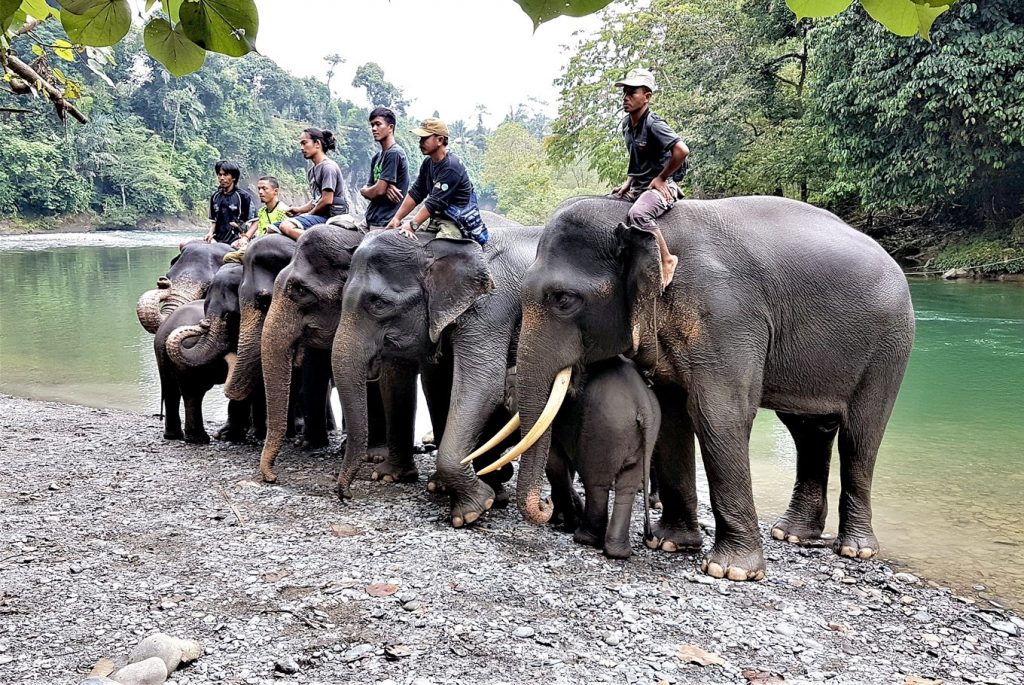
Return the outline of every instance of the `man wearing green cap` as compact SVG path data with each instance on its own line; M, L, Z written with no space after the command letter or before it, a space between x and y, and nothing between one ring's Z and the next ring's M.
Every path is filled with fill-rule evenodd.
M438 237L453 238L471 238L482 244L486 241L486 228L481 236L469 234L456 218L476 211L473 187L463 163L455 154L448 151L449 132L445 123L437 118L427 118L411 131L420 137L419 147L425 158L415 180L387 228L399 228L403 234L415 239L415 231L420 227L437 232ZM421 201L423 205L409 222L402 221Z
M615 83L615 87L621 87L623 92L623 109L627 116L623 118L621 125L629 155L628 175L626 181L612 192L613 196L628 200L633 203L628 214L629 224L651 232L656 236L661 258L661 276L663 288L671 282L678 260L676 256L670 254L656 220L673 206L682 193L675 180L680 179L689 151L681 139L662 118L650 111L649 104L656 86L653 74L649 70L637 68L630 71L625 78Z

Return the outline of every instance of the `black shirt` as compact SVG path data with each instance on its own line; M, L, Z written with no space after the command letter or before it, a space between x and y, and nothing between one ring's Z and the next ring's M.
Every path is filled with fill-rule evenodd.
M370 187L382 179L398 188L404 196L409 188L409 173L407 156L403 148L396 143L386 150L378 152L371 161L371 171L368 184ZM386 195L382 195L370 201L365 213L365 220L368 226L387 226L401 204L401 200L393 203Z
M435 162L429 157L424 159L415 182L407 194L418 203L425 201L425 205L429 211L432 218L448 218L443 211L450 206L460 208L465 207L469 202L473 187L463 163L454 153L449 152L440 162Z
M660 174L671 155L673 148L681 139L663 119L648 109L635 128L631 126L631 121L628 115L623 119L621 125L629 155L628 175L633 178L632 189L646 189L654 179Z
M209 217L214 223L214 241L231 244L230 243L237 240L245 223L256 216L254 204L250 195L236 186L231 192L225 193L222 189L218 189L210 199L210 210Z

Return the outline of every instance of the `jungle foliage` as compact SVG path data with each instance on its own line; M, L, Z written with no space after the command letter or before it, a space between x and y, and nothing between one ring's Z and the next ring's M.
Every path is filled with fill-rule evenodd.
M953 215L981 226L986 220L1005 220L1022 213L1021 190L1024 185L1024 20L1024 6L1014 0L957 3L934 27L930 41L899 38L885 31L862 10L854 8L833 19L795 21L784 0L653 0L631 3L626 11L606 13L600 33L580 46L560 80L562 102L547 151L558 166L583 161L607 183L620 183L625 173L625 154L619 131L621 93L610 85L632 66L653 68L660 86L651 107L675 126L691 149L688 194L699 197L751 194L781 194L837 209L846 218L876 215L929 217Z

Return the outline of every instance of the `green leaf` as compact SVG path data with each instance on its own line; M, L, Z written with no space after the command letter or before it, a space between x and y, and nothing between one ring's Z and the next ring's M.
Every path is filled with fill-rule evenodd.
M8 21L12 18L14 14L18 9L21 3L21 0L0 0L0 24L6 26Z
M176 24L180 22L180 10L183 0L162 0L163 9L170 19L172 23Z
M203 49L236 57L242 56L254 50L259 23L257 10L253 0L189 0L180 6L180 23L186 36L194 43Z
M160 62L177 78L198 70L204 63L206 54L204 50L189 40L182 30L180 24L173 28L167 20L162 18L153 18L146 26L144 32L144 45L148 53Z
M69 79L65 85L64 96L67 99L80 99L82 94L81 85L77 82Z
M542 23L563 15L579 17L588 15L598 11L610 4L611 0L515 0L534 23L535 30Z
M911 0L861 0L861 4L871 17L897 35L904 36L911 36L919 33L919 23L917 11L918 6Z
M146 0L145 8L145 12L147 12L148 13L157 2L160 2L160 0Z
M919 34L926 40L930 41L930 31L933 24L937 17L950 9L950 5L940 6L935 6L928 4L922 5L918 3L917 7L919 22Z
M76 7L89 1L93 5L83 14L76 14L65 5L67 11L61 12L61 21L68 36L74 43L99 47L113 45L123 38L131 28L131 11L127 0L73 0L67 0Z
M36 44L32 44L31 51L37 56L42 57L44 54L44 50L40 45Z
M58 39L54 41L53 52L60 58L66 61L75 61L75 56L72 44L62 39Z
M58 12L49 6L45 0L24 0L21 6L25 13L36 19L41 21L47 19L49 16L58 14Z
M53 68L52 72L57 81L62 84L66 84L68 80L65 74L58 68Z
M797 20L807 17L827 17L834 16L845 10L851 5L853 0L787 0L788 7L796 14Z

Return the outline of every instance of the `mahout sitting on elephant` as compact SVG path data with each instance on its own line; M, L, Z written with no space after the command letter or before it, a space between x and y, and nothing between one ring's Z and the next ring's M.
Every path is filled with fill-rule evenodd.
M181 363L182 350L171 351L171 347L181 344L182 337L173 342L175 332L199 329L207 319L209 307L218 310L237 311L237 304L233 305L242 276L242 268L237 265L224 265L217 273L208 290L206 299L186 303L176 308L160 325L154 339L154 349L161 382L161 395L165 417L164 438L169 439L183 439L187 442L204 444L211 440L205 429L202 414L202 402L205 395L213 386L224 382L234 355L231 348L199 365ZM216 434L216 438L235 442L244 440L250 424L250 403L231 401L228 407L228 421ZM225 322L225 336L237 338L238 318L228 316ZM179 411L179 400L185 401L185 424L183 433Z
M505 457L522 455L517 488L518 507L528 522L543 523L551 514L540 493L551 437L544 428L558 408L544 407L559 372L628 352L655 382L663 417L655 459L664 511L656 531L663 549L699 551L694 466L694 435L699 439L716 523L715 544L701 565L709 575L737 580L763 578L765 567L751 487L747 442L758 406L776 410L791 433L798 449L796 482L789 508L775 526L774 537L808 542L821 536L827 511L826 490L832 445L838 433L841 472L840 521L834 548L840 555L867 558L877 553L878 543L871 526L870 488L875 458L905 370L914 335L914 317L905 276L890 256L876 243L830 213L799 202L773 197L744 197L719 200L680 202L659 221L671 252L680 258L673 282L662 292L657 247L651 234L624 225L628 205L612 199L587 198L564 202L551 217L521 290L523 318L517 358L519 406L523 430L541 434L532 446L525 441Z
M268 482L276 481L273 465L284 441L293 385L293 368L306 364L311 387L318 378L325 383L330 377L330 350L339 324L343 289L347 280L352 253L363 239L362 232L327 226L316 226L308 229L295 241L278 236L268 236L257 241L247 250L245 260L251 259L249 252L271 238L285 240L293 246L293 255L272 283L273 297L262 285L257 300L267 303L259 337L253 336L248 345L239 347L239 362L225 392L230 397L246 396L250 390L242 385L243 377L239 372L243 359L248 367L261 362L267 405L267 436L261 455L260 468L263 479ZM408 378L385 369L380 387L374 382L369 389L372 443L379 446L384 440L386 414L389 449L412 451L416 396L414 375ZM386 407L382 405L382 389L388 402Z
M393 230L371 231L353 255L338 332L331 357L349 437L337 489L344 498L367 449L364 387L381 361L418 367L438 446L437 471L428 481L428 489L445 488L451 499L450 519L456 528L471 523L505 497L501 482L512 475L509 468L483 482L468 464L459 463L475 447L488 424L496 428L509 419L504 407L506 370L514 364L515 340L519 325L519 283L534 255L540 232L538 228L504 227L494 222L486 249L472 241L433 237L430 232L421 232L414 241ZM415 480L417 473L411 455L400 455L376 466L376 476L389 480Z
M219 243L210 244L199 240L183 244L180 253L172 259L166 275L159 278L156 289L148 291L141 296L137 304L137 315L142 326L150 333L155 333L165 319L182 304L203 298L215 275L223 264L223 258L230 250L229 246Z

